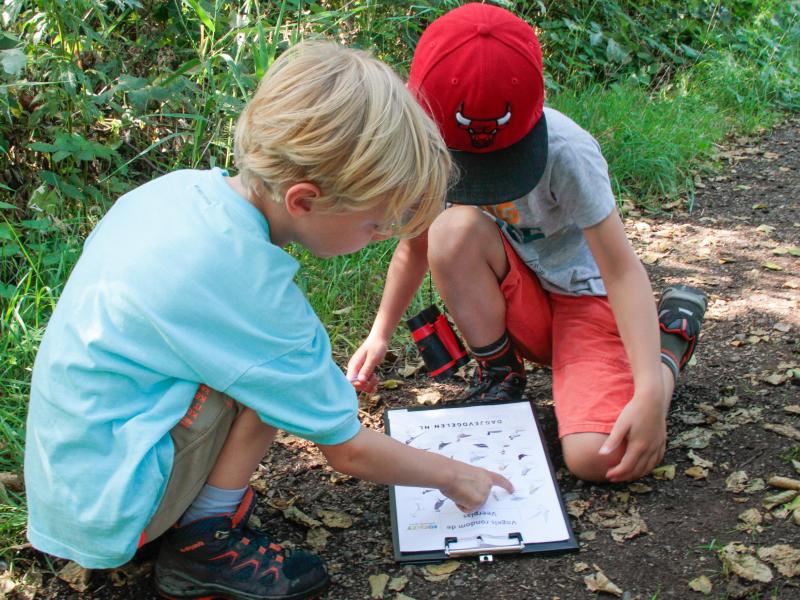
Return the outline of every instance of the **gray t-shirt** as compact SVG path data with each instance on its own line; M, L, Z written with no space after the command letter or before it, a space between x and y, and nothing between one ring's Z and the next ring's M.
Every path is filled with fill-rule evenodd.
M547 163L542 178L534 189L525 196L512 202L482 208L493 217L514 249L527 265L538 276L545 290L562 294L604 296L606 292L597 264L588 246L582 230L598 224L611 214L616 205L609 179L607 165L597 141L587 132L566 116L551 108L545 108L549 141Z

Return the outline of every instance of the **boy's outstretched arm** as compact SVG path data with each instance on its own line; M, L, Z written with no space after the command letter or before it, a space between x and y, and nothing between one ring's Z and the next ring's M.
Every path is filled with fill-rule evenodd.
M630 245L617 212L613 211L610 216L596 226L584 230L586 239L598 265L631 367L634 381L634 394L619 416L609 436L600 451L606 455L623 443L627 444L621 462L607 471L606 477L611 481L622 481L640 478L651 471L663 457L666 445L666 416L669 404L660 359L660 345L657 315L651 287L646 271Z
M393 333L421 283L428 269L427 252L427 232L415 238L400 240L396 248L387 271L386 281L379 309L369 335L353 355L348 363L347 376L358 391L372 392L377 384L377 377L373 375L375 367L383 360Z
M334 469L376 483L436 488L453 501L463 512L472 512L484 504L494 484L513 493L513 485L502 475L436 454L405 445L384 434L362 427L356 436L343 444L318 446Z

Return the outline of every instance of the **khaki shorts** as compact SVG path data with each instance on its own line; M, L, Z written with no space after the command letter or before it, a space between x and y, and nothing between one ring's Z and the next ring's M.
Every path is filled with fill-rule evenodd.
M204 385L200 385L186 414L170 432L175 451L172 470L162 499L156 512L140 536L139 546L160 536L177 521L200 492L228 436L232 424L242 410L242 406L230 397Z

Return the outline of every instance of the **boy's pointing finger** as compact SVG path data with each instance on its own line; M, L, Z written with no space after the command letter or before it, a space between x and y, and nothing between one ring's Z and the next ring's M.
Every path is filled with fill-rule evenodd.
M497 473L489 471L492 479L492 484L500 487L506 490L507 492L512 493L514 492L514 488L512 483L508 479L501 475Z

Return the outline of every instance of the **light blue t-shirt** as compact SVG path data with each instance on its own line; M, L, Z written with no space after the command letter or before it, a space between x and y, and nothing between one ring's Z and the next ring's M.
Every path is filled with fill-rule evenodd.
M223 392L256 411L264 422L317 443L336 444L350 440L359 430L356 393L332 358L330 343L323 326L293 279L299 263L270 241L268 224L261 212L227 186L223 170L207 171L180 171L158 178L121 197L90 235L47 327L34 365L26 441L25 474L29 512L28 537L36 548L94 569L112 567L128 561L135 552L140 533L156 511L171 471L174 450L169 432L186 413L199 382Z

